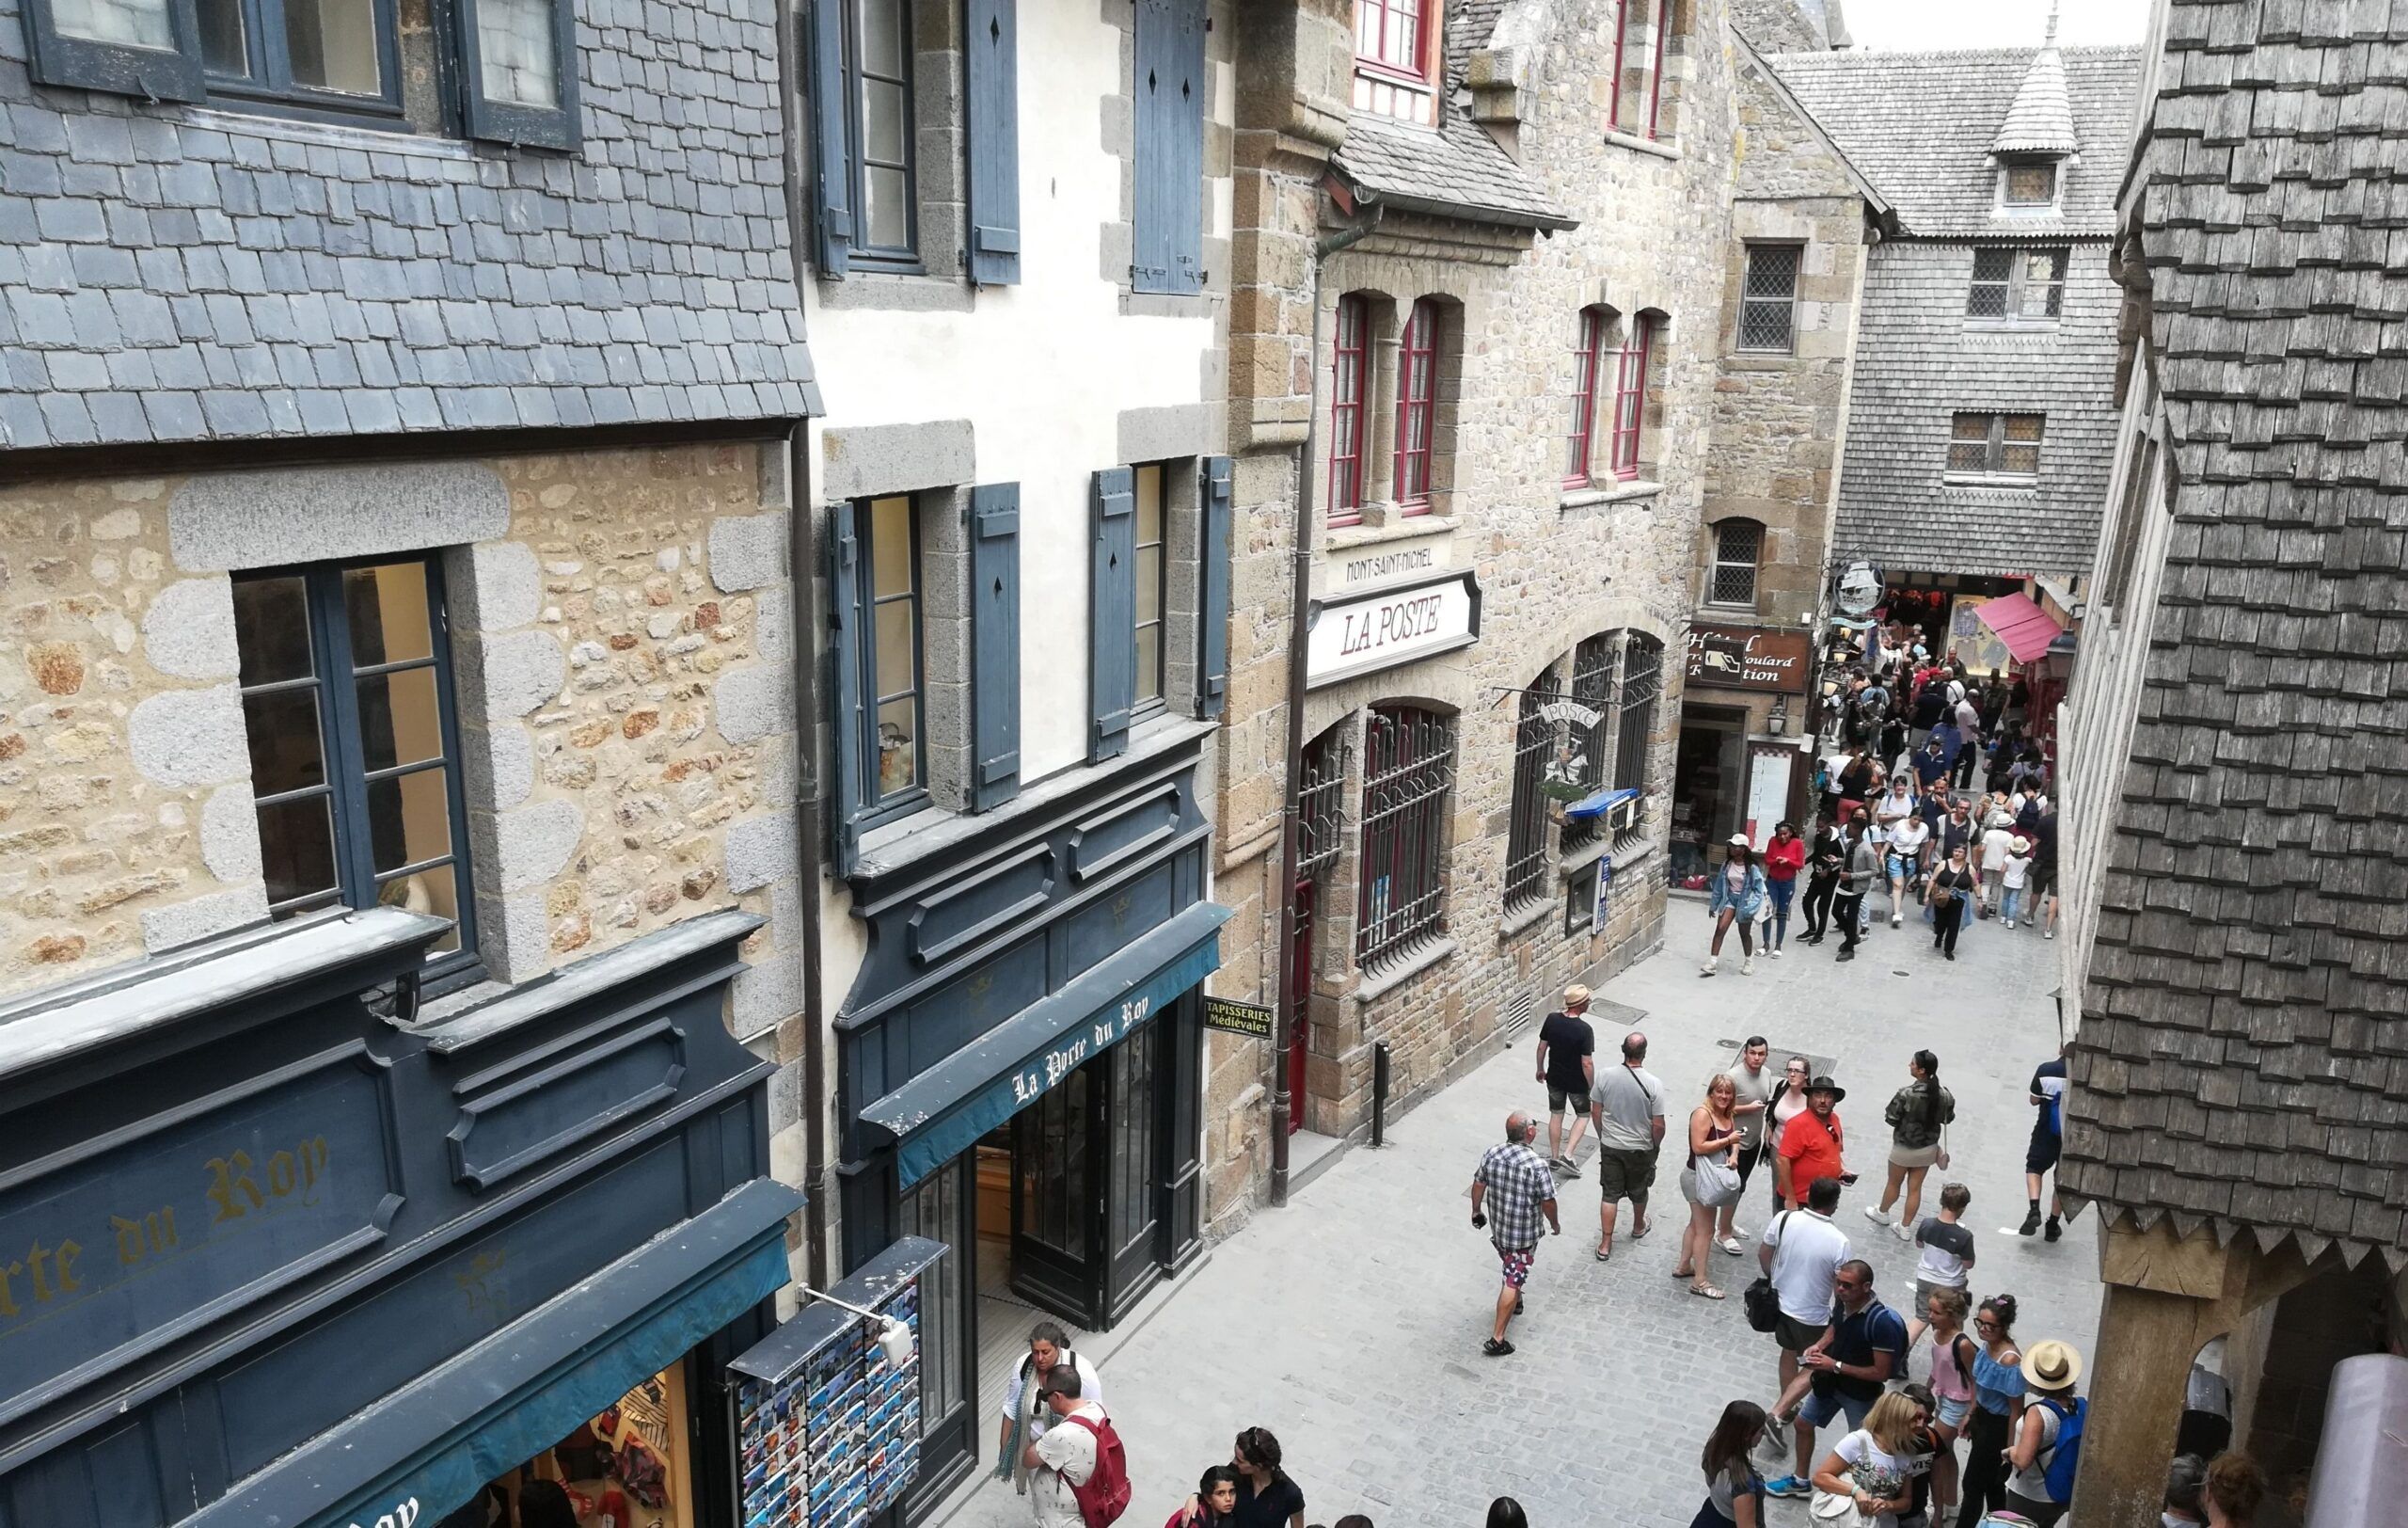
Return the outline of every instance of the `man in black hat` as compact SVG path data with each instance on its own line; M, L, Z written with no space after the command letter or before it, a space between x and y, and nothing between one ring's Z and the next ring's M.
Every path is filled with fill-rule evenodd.
M1783 1127L1775 1165L1776 1180L1784 1206L1793 1209L1802 1207L1808 1186L1823 1176L1845 1182L1844 1128L1835 1107L1846 1093L1830 1075L1813 1077L1808 1088L1808 1108Z

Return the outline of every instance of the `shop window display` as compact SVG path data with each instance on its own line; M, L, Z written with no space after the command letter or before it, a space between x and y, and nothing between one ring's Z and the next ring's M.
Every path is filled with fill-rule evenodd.
M689 1436L683 1366L674 1366L641 1382L617 1403L584 1422L547 1451L486 1486L475 1499L438 1522L435 1528L695 1528L690 1463L684 1441Z

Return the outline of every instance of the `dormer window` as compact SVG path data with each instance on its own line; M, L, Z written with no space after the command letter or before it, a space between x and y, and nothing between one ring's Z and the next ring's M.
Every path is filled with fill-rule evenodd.
M2011 209L2053 207L2057 197L2059 166L2055 160L2009 161L2002 168L2002 195L2004 205Z
M1353 101L1355 109L1426 125L1434 122L1434 81L1439 38L1438 10L1435 0L1355 0L1355 71Z

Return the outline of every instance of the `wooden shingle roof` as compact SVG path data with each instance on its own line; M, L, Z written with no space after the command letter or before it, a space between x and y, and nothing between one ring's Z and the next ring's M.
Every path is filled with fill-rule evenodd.
M2073 1069L2064 1183L2068 1193L2220 1234L2408 1264L2408 5L2322 0L2172 0L2162 66L2134 174L2132 231L2151 286L2150 346L2172 444L2174 524L2112 841Z

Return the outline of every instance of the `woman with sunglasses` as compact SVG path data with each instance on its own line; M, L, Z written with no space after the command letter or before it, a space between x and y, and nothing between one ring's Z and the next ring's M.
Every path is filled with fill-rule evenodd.
M1963 1468L1957 1528L1977 1528L1986 1514L2004 1507L2008 1476L2004 1456L2024 1408L2025 1387L2020 1356L2010 1336L2018 1307L2012 1295L2000 1294L1985 1299L1977 1309L1974 1321L1975 1350L1972 1362L1973 1406L1967 1418L1968 1455Z
M1773 1088L1766 1101L1763 1157L1768 1161L1777 1156L1782 1127L1808 1107L1807 1089L1811 1076L1810 1063L1803 1057L1792 1056L1785 1064L1784 1075ZM1772 1188L1772 1207L1776 1216L1784 1206L1780 1193L1778 1173L1767 1173Z

